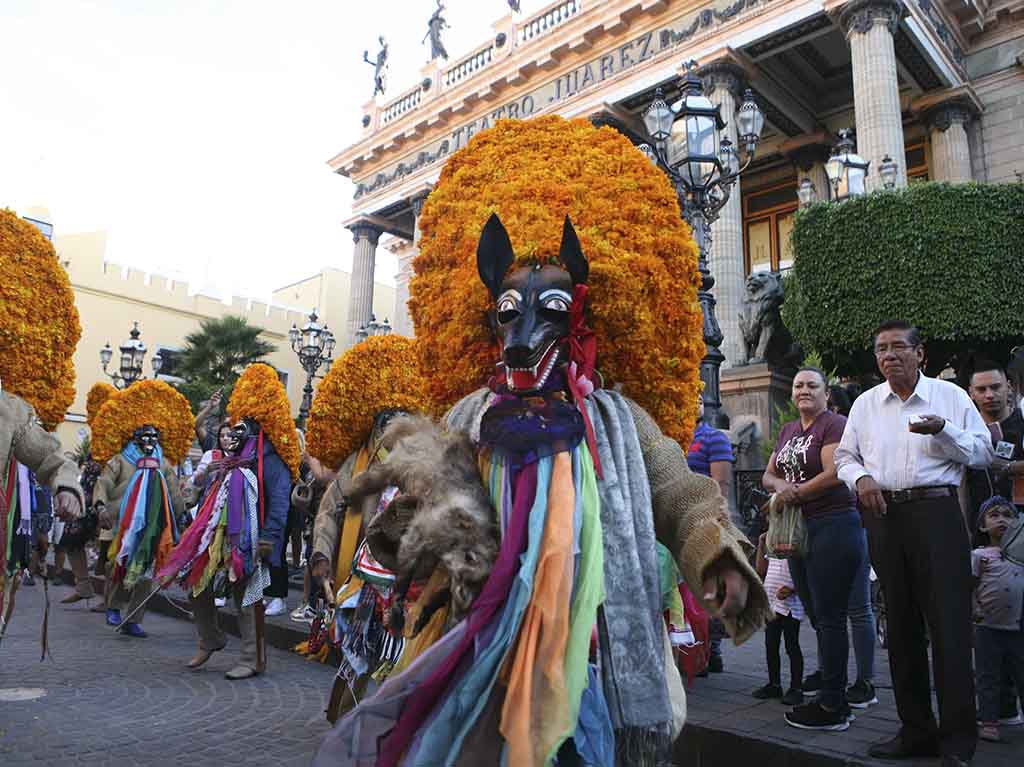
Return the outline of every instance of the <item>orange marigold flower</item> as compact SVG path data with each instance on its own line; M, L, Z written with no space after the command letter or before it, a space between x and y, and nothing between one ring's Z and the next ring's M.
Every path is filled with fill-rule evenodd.
M417 369L416 340L397 335L371 336L351 348L335 362L319 387L311 408L307 434L307 451L331 469L337 469L349 454L358 448L369 436L375 415L382 410L400 409L412 412L428 412L429 404L424 380Z
M109 397L96 414L92 427L91 453L97 462L104 463L121 451L131 438L136 429L146 425L155 426L160 432L160 441L164 456L171 464L177 464L184 460L192 443L194 435L194 417L186 398L170 385L162 381L144 380L133 384L115 396Z
M595 128L587 121L548 116L525 121L503 120L477 135L448 160L418 222L422 236L410 288L410 312L415 323L420 365L436 409L443 409L486 382L499 355L486 315L492 303L476 272L476 247L481 229L492 212L497 212L509 233L519 262L536 261L557 263L563 220L569 214L590 264L590 308L586 316L598 339L598 365L607 386L618 384L653 416L665 433L688 446L696 420L700 361L704 354L696 248L670 182L625 137L610 127Z
M87 424L91 427L101 407L109 398L118 394L118 390L113 386L104 382L98 382L92 386L87 395L86 409L87 413Z
M233 422L248 418L258 422L280 457L289 469L293 479L298 479L301 460L301 453L286 391L275 370L269 365L259 363L248 366L236 383L226 410Z
M0 353L0 378L5 389L31 403L46 429L53 430L62 421L75 396L72 356L81 335L81 328L73 291L66 273L59 263L52 245L35 226L21 219L12 211L4 209L0 211Z

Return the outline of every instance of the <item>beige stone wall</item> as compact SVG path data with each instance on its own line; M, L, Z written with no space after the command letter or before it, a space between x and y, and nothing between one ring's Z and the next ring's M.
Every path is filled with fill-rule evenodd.
M249 323L263 329L262 337L276 347L267 362L288 373L288 393L294 412L298 412L305 376L288 344L287 333L293 322L301 325L307 317L302 311L236 297L228 304L217 298L190 293L187 283L104 262L107 237L101 231L56 237L54 245L68 273L74 290L83 332L74 356L76 397L57 433L67 451L79 442L79 430L85 427L85 398L91 386L99 381L110 381L102 372L98 351L108 342L115 351L111 369L117 365L117 346L126 339L134 321L139 321L141 338L147 347L145 376L152 376L150 361L157 347L182 348L186 335L199 329L202 320L232 315L244 317ZM300 306L306 313L313 305L309 299L323 295L327 301L322 304L327 319L338 318L332 326L342 330L347 309L347 273L328 268L319 275L274 293L283 303ZM374 304L381 317L388 315L394 306L394 288L378 284ZM299 301L286 300L288 295L298 295Z
M1010 182L1017 180L1017 173L1024 174L1024 67L1018 66L978 80L973 84L984 108L981 118L981 145L989 183Z

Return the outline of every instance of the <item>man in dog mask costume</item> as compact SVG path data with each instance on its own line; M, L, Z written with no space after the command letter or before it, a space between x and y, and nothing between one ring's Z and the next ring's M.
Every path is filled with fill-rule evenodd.
M107 624L121 627L121 633L138 638L147 637L141 625L147 600L153 593L151 573L158 569L179 539L176 520L184 508L175 466L187 450L179 435L192 427L192 416L186 400L168 384L160 381L142 381L104 403L95 419L93 450L99 460L106 458L111 442L131 427L130 437L115 455L107 459L93 490L93 503L101 529L114 531L108 550L105 595Z
M263 626L263 591L270 583L269 562L281 562L290 497L292 477L298 477L299 453L286 394L273 368L258 363L247 368L236 384L228 409L232 424L231 445L227 455L209 466L209 481L194 521L157 575L163 585L169 585L176 577L191 596L199 640L199 650L186 667L197 670L226 645L226 638L219 626L214 598L232 596L238 609L241 651L238 663L224 675L232 681L249 678L267 670Z
M400 528L395 500L398 488L390 487L349 506L347 498L352 481L388 454L381 442L385 428L398 416L427 411L427 399L422 378L417 372L414 339L391 335L371 337L351 348L333 364L314 401L309 420L308 449L312 458L332 469L340 465L319 506L313 531L311 570L314 581L323 583L337 606L326 625L315 619L310 641L295 649L327 659L326 641L338 649L342 659L327 710L327 717L332 722L364 695L371 678L379 682L414 658L418 645L402 641L401 631L385 632L384 623L393 601L394 566ZM361 393L357 398L350 395L354 388Z
M563 227L559 266L538 263L509 270L515 260L510 239L497 215L490 216L477 246L477 269L494 302L493 319L502 357L490 385L464 398L446 415L447 428L468 432L480 451L481 472L502 524L501 551L467 619L427 650L407 673L392 678L342 720L328 737L315 764L369 764L362 757L374 752L377 765L498 764L541 765L553 762L652 766L670 763L672 741L682 727L684 692L674 668L663 621L656 539L668 548L690 586L742 642L762 625L769 606L760 580L748 563L749 542L730 523L726 506L715 482L689 472L684 452L639 405L615 391L602 388L595 368L596 340L584 321L589 266L568 216ZM594 664L587 663L594 626L598 637ZM354 762L338 761L341 754L357 755Z

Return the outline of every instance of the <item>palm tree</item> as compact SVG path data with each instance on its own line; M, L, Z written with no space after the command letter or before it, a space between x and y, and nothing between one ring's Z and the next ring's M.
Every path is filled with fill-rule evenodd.
M276 349L274 345L260 338L261 329L248 324L243 317L227 316L222 318L201 321L200 330L186 336L185 346L177 357L177 371L188 382L178 387L189 400L194 411L198 411L202 400L206 399L218 388L222 389L226 403L228 391L245 367L253 362L260 360Z

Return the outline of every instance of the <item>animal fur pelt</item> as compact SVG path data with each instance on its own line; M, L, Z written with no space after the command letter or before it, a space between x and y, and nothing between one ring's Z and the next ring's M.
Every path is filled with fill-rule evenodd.
M474 448L467 434L460 432L445 432L429 419L418 416L404 416L391 421L382 438L382 445L388 452L386 459L372 466L353 480L349 490L349 503L353 504L392 485L400 488L400 494L382 514L409 521L390 537L398 540L396 563L396 590L401 602L413 578L427 578L439 564L449 573L451 598L451 620L456 621L465 615L487 578L498 552L498 532L494 511L480 477Z

